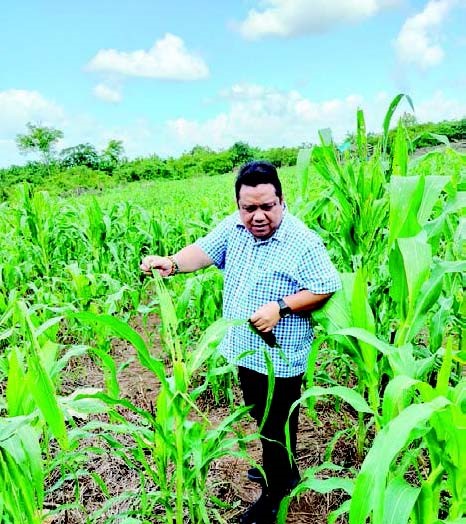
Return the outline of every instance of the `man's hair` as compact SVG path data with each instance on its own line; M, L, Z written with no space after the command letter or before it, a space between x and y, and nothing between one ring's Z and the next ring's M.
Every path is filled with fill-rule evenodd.
M239 193L242 185L255 187L260 184L271 184L274 186L277 197L282 198L282 188L277 171L274 165L266 161L252 161L241 166L236 179L235 184L236 200L239 201Z

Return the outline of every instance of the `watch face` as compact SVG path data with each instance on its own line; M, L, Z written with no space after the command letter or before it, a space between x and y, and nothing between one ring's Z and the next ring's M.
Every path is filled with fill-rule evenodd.
M281 318L284 318L290 315L291 314L291 310L286 304L283 299L279 299L278 302L280 309L279 313Z

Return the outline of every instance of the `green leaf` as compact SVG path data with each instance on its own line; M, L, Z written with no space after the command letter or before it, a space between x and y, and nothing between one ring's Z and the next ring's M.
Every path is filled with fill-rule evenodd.
M424 226L431 217L434 206L439 199L442 191L450 181L450 178L446 176L433 175L425 176L425 183L423 195L417 215L417 218L420 225Z
M443 281L446 273L461 273L466 271L466 261L449 261L435 264L428 280L425 280L420 290L415 297L415 302L411 314L408 319L408 327L403 341L410 341L416 335L426 322L427 316L434 306L438 303L443 287ZM438 347L431 347L435 351ZM427 264L427 256L425 262Z
M409 309L412 309L424 283L429 276L430 268L432 261L432 252L430 244L427 243L426 235L420 232L419 236L407 238L399 238L397 241L402 257L403 263L403 268L405 275L407 284Z
M355 327L353 328L342 329L330 334L338 335L342 335L351 336L370 345L375 348L383 354L387 356L393 353L395 348L386 342L382 341L376 337L377 336L370 332L364 329Z
M357 111L357 130L356 139L357 143L358 155L360 160L365 161L368 155L367 150L367 141L365 120L363 110L359 109Z
M224 337L230 327L245 324L248 320L231 320L220 318L208 327L204 334L202 336L195 349L190 352L187 363L188 371L190 375L194 373L209 359L213 356L216 351L218 346Z
M20 301L16 304L20 314L24 321L31 342L27 346L28 352L26 357L28 370L25 376L26 389L29 390L45 421L62 448L66 449L68 445L67 433L63 413L59 407L53 382L43 365L40 358L41 348L37 339L35 330L29 310L24 302Z
M385 116L383 124L383 141L382 150L385 154L387 147L389 134L390 124L394 113L402 99L406 98L412 110L414 111L414 107L410 96L405 94L400 93L394 97L390 104Z
M393 150L392 171L393 175L396 176L406 177L408 174L408 136L405 128L400 119L396 132Z
M389 197L390 201L389 218L389 231L388 248L390 248L398 237L411 237L416 235L422 230L418 220L418 214L424 194L425 181L425 177L421 176L407 176L403 177L397 176L392 176L389 185Z
M332 133L330 128L322 128L324 129L319 129L318 132L321 142L324 146L331 146L333 142Z
M375 333L375 320L367 298L367 285L364 272L360 267L356 273L351 303L351 308L354 327L362 328L371 333ZM367 372L371 374L375 372L377 357L377 353L372 345L364 342L360 341L361 352Z
M335 386L326 388L317 386L315 386L305 390L299 400L294 402L290 410L290 413L300 404L304 402L311 397L318 397L330 395L339 397L340 398L352 406L356 411L360 412L373 414L372 410L369 406L364 398L357 392L353 389L342 386Z
M312 148L303 148L299 150L296 165L296 176L298 180L299 184L301 198L304 200L308 194L308 191L310 178L309 174L310 170L310 163Z
M414 487L409 484L401 477L396 477L391 480L387 487L385 495L383 518L382 524L407 524L409 521L409 517L420 491L420 487Z
M415 137L413 140L413 144L417 142L423 138L432 138L445 145L448 146L450 145L450 142L447 136L429 132L423 132Z
M161 381L166 385L165 371L163 363L155 358L150 354L144 341L141 336L126 323L116 318L109 315L99 315L88 312L83 312L70 315L82 322L91 323L97 323L109 327L117 336L131 343L136 350L141 364L148 369L154 372Z
M439 397L430 403L411 405L405 409L383 429L377 435L361 467L360 473L357 478L351 504L349 519L349 524L362 524L373 511L374 516L373 523L382 523L385 505L384 499L390 466L395 457L418 435L413 430L429 420L433 414L445 408L449 402L445 397Z
M400 413L406 407L410 400L411 396L410 392L419 381L408 376L402 375L396 375L388 384L385 390L382 405L382 426L386 425Z

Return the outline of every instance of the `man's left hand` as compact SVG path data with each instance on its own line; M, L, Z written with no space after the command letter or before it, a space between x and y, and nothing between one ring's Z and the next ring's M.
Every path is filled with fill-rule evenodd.
M269 332L273 329L280 319L280 310L279 306L277 302L269 302L261 307L253 313L250 319L251 323L260 331L265 332Z

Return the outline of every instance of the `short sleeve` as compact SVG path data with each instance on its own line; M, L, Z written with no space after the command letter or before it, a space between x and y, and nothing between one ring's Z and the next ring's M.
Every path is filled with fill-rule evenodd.
M234 222L231 215L221 222L210 232L205 236L195 241L195 245L201 248L213 261L216 267L220 269L224 269L225 263L225 258L229 234L233 226L234 228Z
M300 287L316 294L323 294L332 293L341 288L341 282L338 272L331 261L323 242L317 235L313 235L314 237L311 244L304 252L298 268L298 282Z

